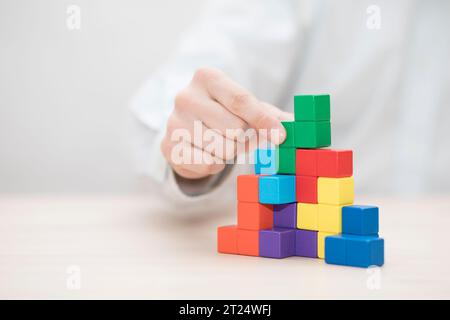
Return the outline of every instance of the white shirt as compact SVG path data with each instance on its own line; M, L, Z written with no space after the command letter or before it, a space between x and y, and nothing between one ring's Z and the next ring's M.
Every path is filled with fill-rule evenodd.
M169 196L174 205L183 205L184 210L199 211L205 200L218 206L235 201L235 178L237 174L252 171L248 166L238 166L197 186L186 181L177 181L162 155L159 147L167 119L173 107L175 94L188 84L195 69L204 66L213 66L221 69L258 98L291 112L293 107L293 95L300 94L330 93L331 97L332 147L354 150L354 174L356 186L356 195L365 193L414 194L428 192L450 192L450 146L447 141L450 137L450 36L450 1L389 0L377 1L375 8L372 1L358 0L323 1L257 0L235 1L212 1L198 22L182 36L178 48L163 67L148 80L132 100L132 110L139 122L137 147L140 171L164 186L162 193Z

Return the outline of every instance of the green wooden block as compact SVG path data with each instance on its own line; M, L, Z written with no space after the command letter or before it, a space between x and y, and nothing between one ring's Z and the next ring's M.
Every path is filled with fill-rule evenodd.
M294 97L294 109L295 121L330 121L330 95L299 95Z
M278 173L281 174L295 174L296 170L296 150L294 147L290 148L286 147L280 147L282 148L277 148L277 153Z
M287 147L291 148L295 147L294 140L294 122L291 122L283 121L280 123L284 126L287 135L285 141L279 146L284 148Z
M320 121L316 122L308 121L303 122L295 122L294 129L294 139L296 148L315 148L326 147L331 145L331 126L329 121Z

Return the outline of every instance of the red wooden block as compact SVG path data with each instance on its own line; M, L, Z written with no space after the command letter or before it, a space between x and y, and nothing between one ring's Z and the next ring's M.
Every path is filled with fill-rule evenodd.
M317 171L317 150L313 149L296 149L296 175L305 176L318 176Z
M353 174L353 154L351 150L317 150L317 170L318 176L323 177L331 177L336 178L351 177Z
M317 198L317 185L318 177L306 176L296 176L296 194L297 202L317 204L318 203Z
M237 229L237 246L238 254L244 255L255 256L259 256L259 231L255 230L251 230Z
M242 202L238 202L238 226L240 229L255 230L267 229L271 229L273 225L273 206L264 204L256 203Z
M217 248L218 252L223 253L234 254L238 254L237 245L237 230L238 232L237 226L231 225L233 226L224 226L218 227L217 232Z
M237 200L245 202L259 202L259 189L258 185L259 177L258 175L239 175L237 178Z

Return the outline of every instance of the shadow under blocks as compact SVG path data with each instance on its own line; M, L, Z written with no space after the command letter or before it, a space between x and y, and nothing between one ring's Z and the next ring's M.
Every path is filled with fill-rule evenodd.
M219 253L275 258L284 258L295 256L324 259L326 263L358 267L382 266L384 262L384 240L378 236L379 228L379 210L377 206L354 205L353 154L352 150L334 150L329 148L331 144L330 95L299 95L294 97L294 107L295 121L282 123L288 135L284 143L273 149L259 149L255 151L255 174L237 176L237 225L219 227L217 231L217 248Z

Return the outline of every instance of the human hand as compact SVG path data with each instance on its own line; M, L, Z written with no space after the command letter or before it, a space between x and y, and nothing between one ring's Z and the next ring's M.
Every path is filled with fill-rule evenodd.
M291 120L293 115L282 111L276 107L264 102L259 101L256 97L233 81L224 73L218 69L208 68L202 68L196 71L189 85L177 94L173 111L168 120L166 133L161 145L161 151L174 171L179 175L188 179L199 179L221 172L225 167L226 162L236 157L239 149L238 144L243 143L235 133L244 131L250 128L257 130L264 129L268 132L278 132L267 136L269 141L276 145L282 143L286 136L285 128L281 125L281 120ZM193 158L206 160L199 163L195 162L181 163L174 161L174 148L181 143L173 139L182 129L184 133L189 133L191 137L195 136L195 125L200 125L203 131L207 130L209 136L208 140L223 141L219 148L210 149L204 143L204 138L194 139L185 143L183 151L188 151Z

